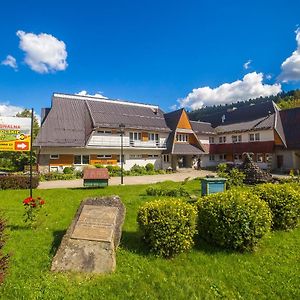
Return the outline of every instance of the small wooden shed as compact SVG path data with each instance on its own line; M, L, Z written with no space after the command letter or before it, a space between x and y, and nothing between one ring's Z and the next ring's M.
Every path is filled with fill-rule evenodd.
M84 187L104 187L108 186L109 174L107 169L106 168L102 168L90 169L88 168L84 170L83 183Z

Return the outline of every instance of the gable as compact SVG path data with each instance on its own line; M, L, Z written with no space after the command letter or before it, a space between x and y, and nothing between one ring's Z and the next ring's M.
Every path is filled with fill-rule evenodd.
M177 128L184 129L192 129L188 116L185 110L182 110L182 113L178 122L177 127Z

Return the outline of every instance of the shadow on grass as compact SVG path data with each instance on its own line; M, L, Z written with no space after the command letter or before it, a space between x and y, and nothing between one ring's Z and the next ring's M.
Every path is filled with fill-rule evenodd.
M61 241L66 232L66 230L60 230L58 231L54 231L53 234L53 240L50 251L49 252L50 255L53 256L55 255L61 243Z
M122 234L121 242L121 246L122 248L131 252L137 254L141 256L145 256L149 255L149 252L139 233L140 232L135 232L123 231Z
M216 246L210 244L205 240L199 237L198 239L198 236L195 240L195 249L199 251L201 251L208 255L220 254L221 253L227 255L229 255L238 252L228 249L226 249Z

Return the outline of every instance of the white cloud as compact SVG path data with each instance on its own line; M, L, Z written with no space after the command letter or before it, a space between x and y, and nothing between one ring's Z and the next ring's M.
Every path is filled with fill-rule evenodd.
M300 81L300 29L298 28L295 33L296 33L297 49L293 52L291 56L289 57L282 63L281 68L282 72L281 73L278 77L279 80L283 82L294 81Z
M248 69L250 68L250 64L252 63L252 60L249 60L243 64L243 68L247 70Z
M18 113L23 111L24 109L23 107L11 105L7 102L0 102L0 116L14 116Z
M245 75L242 80L238 80L230 83L225 83L216 88L204 87L198 88L189 93L186 98L180 99L178 101L181 107L188 107L192 109L196 109L200 108L204 106L224 104L239 101L247 100L251 98L256 98L262 96L266 96L275 95L281 92L281 85L279 84L268 85L263 83L263 74L261 73L252 72Z
M65 70L68 65L66 61L67 55L66 46L64 42L59 40L53 36L49 34L43 33L37 35L32 33L27 33L19 30L16 34L20 39L19 48L25 52L25 63L34 71L41 73L46 73Z
M16 59L12 56L11 55L7 55L6 59L5 59L1 62L1 66L2 65L8 66L12 68L13 68L16 72L18 67L17 64Z
M108 99L108 98L103 95L102 96L102 92L98 92L92 95L93 94L87 94L89 93L85 90L83 90L75 94L78 95L85 96L94 97Z

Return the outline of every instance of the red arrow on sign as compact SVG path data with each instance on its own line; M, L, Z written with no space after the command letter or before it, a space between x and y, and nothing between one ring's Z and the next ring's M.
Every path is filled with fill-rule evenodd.
M15 142L15 150L19 150L24 151L29 150L29 143L27 142Z

